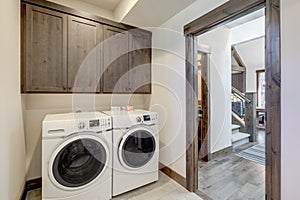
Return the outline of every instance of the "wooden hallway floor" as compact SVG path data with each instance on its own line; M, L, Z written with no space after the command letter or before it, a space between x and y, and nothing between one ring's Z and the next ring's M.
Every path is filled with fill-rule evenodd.
M256 163L237 156L236 155L237 153L254 145L258 143L249 143L241 146L226 154L220 155L214 158L208 162L199 162L198 169L198 173L199 177L198 182L198 189L203 193L209 197L214 200L261 200L265 199L265 166ZM258 144L264 142L264 132L260 130L259 135Z

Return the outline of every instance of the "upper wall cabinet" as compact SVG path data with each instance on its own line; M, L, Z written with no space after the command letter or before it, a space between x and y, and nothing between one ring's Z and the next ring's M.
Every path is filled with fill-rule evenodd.
M103 93L129 93L128 78L128 64L129 66L128 57L128 32L122 29L108 26L105 26L104 31L105 39L103 43L104 50L103 65Z
M100 79L101 57L102 50L101 45L97 46L103 39L103 27L101 24L91 21L76 17L70 16L68 18L68 88L70 92L100 92L100 86L99 88Z
M23 0L27 3L22 3L22 34L21 38L22 42L22 92L29 93L129 93L151 93L151 32L99 18L89 15L46 1Z
M25 86L27 92L63 92L67 90L67 78L66 80L67 67L67 15L57 12L29 5L26 8L26 23L25 21L26 34L24 38L23 44L26 43L25 48L25 59L24 63L26 67L21 73L25 73L23 90Z
M150 32L148 32L138 29L133 29L129 31L129 87L129 91L137 93L151 93L151 40L152 36Z

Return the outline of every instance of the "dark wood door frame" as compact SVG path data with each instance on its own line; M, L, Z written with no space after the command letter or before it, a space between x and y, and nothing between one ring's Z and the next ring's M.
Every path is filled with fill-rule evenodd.
M280 0L231 0L201 17L188 24L184 27L184 31L186 39L186 121L186 143L187 147L186 156L186 172L187 190L194 192L198 189L198 175L197 160L198 156L197 145L198 140L197 133L197 99L198 83L196 57L196 49L195 44L197 36L257 10L265 7L266 11L266 21L265 25L266 29L266 49L265 53L266 59L266 109L267 113L266 134L266 199L277 200L281 198L281 111L281 90L280 37ZM202 105L203 108L209 108L208 101L206 105Z

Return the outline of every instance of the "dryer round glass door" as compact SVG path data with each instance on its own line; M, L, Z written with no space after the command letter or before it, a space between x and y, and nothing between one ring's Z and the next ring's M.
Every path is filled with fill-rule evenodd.
M122 164L126 167L135 169L140 168L146 165L152 158L155 152L156 148L156 143L154 135L148 130L144 128L137 128L135 129L130 131L126 133L122 139L122 140L119 147L119 157Z
M108 149L105 143L98 137L90 135L78 135L62 143L54 153L50 162L50 174L59 187L60 185L65 189L77 189L75 188L86 186L94 180L101 175L101 174L105 169L107 162L109 154Z

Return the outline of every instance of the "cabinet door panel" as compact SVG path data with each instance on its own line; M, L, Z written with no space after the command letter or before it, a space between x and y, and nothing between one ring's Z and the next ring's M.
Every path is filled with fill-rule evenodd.
M68 25L68 86L70 91L75 92L99 92L100 74L101 63L101 59L99 59L101 48L96 46L100 43L103 33L103 28L101 24L91 21L76 17L69 16Z
M104 50L104 54L103 61L104 59L103 72L103 93L126 93L131 92L127 89L129 88L128 79L128 34L124 30L112 27L105 26L104 31L105 39L103 45Z
M129 80L130 90L135 93L151 93L151 33L147 32L137 29L129 31L129 44Z
M63 92L66 88L66 78L65 78L67 67L67 25L67 16L63 14L34 6L27 5L26 8L26 92Z

